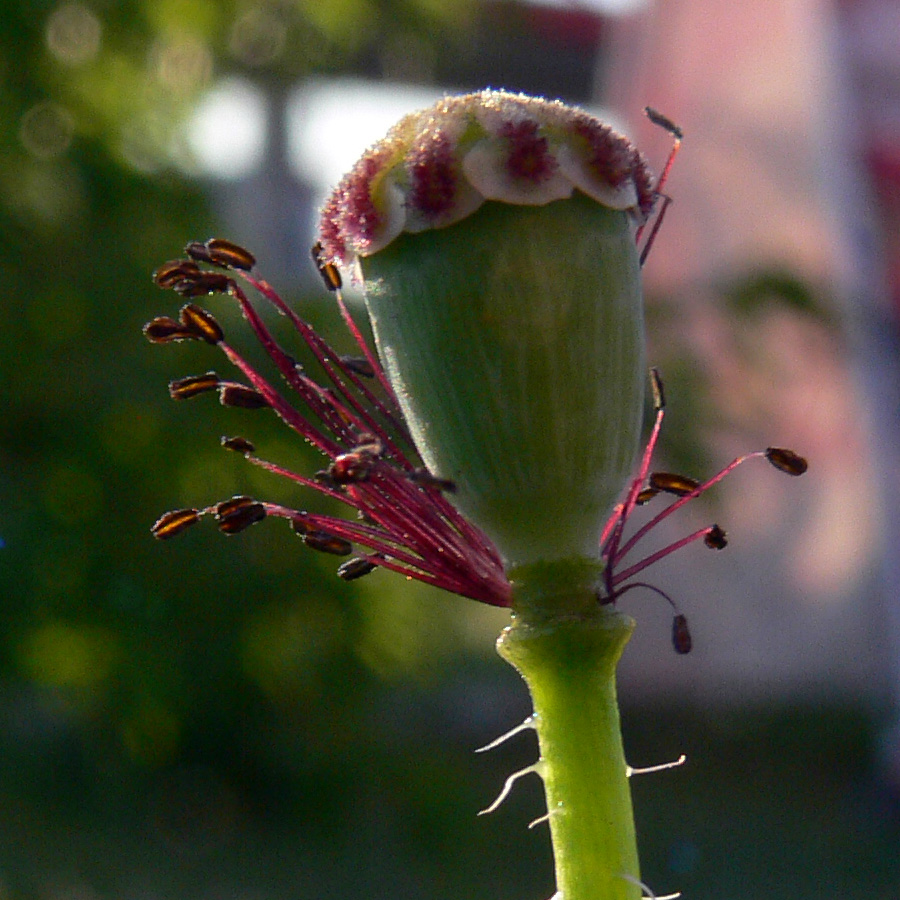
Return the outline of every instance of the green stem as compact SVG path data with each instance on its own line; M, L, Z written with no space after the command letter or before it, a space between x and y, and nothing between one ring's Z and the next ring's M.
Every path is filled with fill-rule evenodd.
M620 728L615 681L616 664L632 632L634 621L609 606L601 606L596 599L597 562L585 560L569 560L557 563L532 565L513 572L515 619L498 640L498 651L525 679L533 701L556 869L557 889L565 900L633 900L640 897L639 870L633 814Z

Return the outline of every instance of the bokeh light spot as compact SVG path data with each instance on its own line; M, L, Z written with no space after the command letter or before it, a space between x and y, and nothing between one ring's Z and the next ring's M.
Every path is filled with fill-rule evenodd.
M229 40L229 50L235 58L249 66L260 66L269 64L280 56L284 48L287 35L286 25L282 18L272 10L264 6L258 6L250 9L235 20Z
M42 684L62 687L79 688L92 687L108 678L119 654L115 636L107 630L91 626L77 626L54 622L40 627L26 636L19 646L19 652L23 667L32 679Z
M248 174L258 167L265 153L268 113L268 107L263 93L246 79L230 78L220 82L201 101L188 127L187 142L190 151L203 172L224 179L236 179Z
M383 136L392 125L409 112L431 105L441 93L439 88L424 88L396 83L376 83L354 78L309 79L291 95L286 111L286 128L288 136L288 152L291 165L301 178L326 190L337 182L367 147Z
M74 121L68 110L58 104L48 101L34 105L21 117L19 133L21 142L28 151L38 158L47 159L61 155L69 148L74 132Z
M206 85L211 76L213 63L211 50L204 41L192 36L180 35L178 37L159 43L153 50L150 61L151 69L156 80L173 94L180 96L189 95Z
M102 28L99 18L86 6L78 2L61 4L49 17L46 30L46 39L49 50L57 59L68 65L81 65L95 58L100 48Z

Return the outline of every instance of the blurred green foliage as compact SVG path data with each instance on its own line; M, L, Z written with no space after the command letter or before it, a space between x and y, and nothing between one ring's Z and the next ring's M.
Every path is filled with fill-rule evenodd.
M161 546L150 538L148 527L165 508L214 500L253 487L261 475L217 447L219 435L245 427L274 448L289 441L274 422L213 407L184 409L167 399L168 379L221 362L191 347L153 348L139 335L143 322L178 305L151 285L150 272L189 240L217 232L201 188L171 162L184 117L213 78L237 70L274 82L360 63L376 30L397 27L432 39L465 4L411 2L260 3L166 0L86 3L13 3L0 20L0 254L5 314L0 342L0 454L0 576L3 588L0 664L9 716L47 717L47 728L66 735L82 773L81 790L108 771L137 777L190 759L219 760L231 756L234 734L270 729L286 709L300 739L310 722L339 722L334 707L355 709L374 680L416 673L433 677L439 654L424 664L422 649L454 615L448 603L423 590L403 591L389 619L377 615L385 579L367 591L333 580L332 566L310 556L296 539L273 528L232 542L201 528L186 541ZM310 300L312 317L327 317L325 292ZM40 759L45 736L23 726ZM272 754L272 748L256 743L250 756ZM269 478L265 490L288 489Z

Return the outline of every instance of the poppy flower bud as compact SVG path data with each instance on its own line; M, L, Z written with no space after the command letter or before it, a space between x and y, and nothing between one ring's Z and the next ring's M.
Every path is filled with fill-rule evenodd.
M379 353L419 452L430 473L455 484L454 504L494 541L508 567L575 557L599 557L598 535L630 477L640 437L645 371L640 266L634 231L654 205L651 177L642 158L627 139L582 110L521 95L487 91L442 100L433 108L408 116L367 152L337 188L322 213L322 258L359 266Z

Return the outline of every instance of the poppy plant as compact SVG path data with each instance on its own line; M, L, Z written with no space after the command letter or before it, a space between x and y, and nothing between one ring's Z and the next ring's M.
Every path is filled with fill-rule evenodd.
M531 692L541 759L527 770L543 777L559 895L567 900L635 900L642 890L615 688L615 667L635 624L616 604L625 593L643 586L673 604L673 645L680 654L692 649L686 617L662 589L637 578L654 562L696 541L718 550L728 543L723 528L713 523L640 558L637 547L654 528L749 459L762 457L787 474L802 475L807 463L788 449L772 448L739 457L705 482L651 468L665 410L661 378L651 369L655 420L643 453L639 452L646 375L640 269L667 205L661 190L681 137L675 125L651 110L648 115L674 135L674 150L657 180L630 141L581 109L521 95L488 91L445 99L400 121L343 179L324 206L314 261L359 348L358 356L340 356L258 275L250 252L221 238L188 244L185 258L163 264L155 281L185 299L177 318L159 316L144 327L153 343L191 340L215 344L241 376L236 382L211 371L170 382L170 396L179 401L214 392L225 406L270 410L324 456L318 472L300 474L264 457L243 437L222 438L225 449L347 507L346 517L244 496L164 514L151 530L165 540L210 516L229 535L268 518L285 518L309 548L344 558L337 573L348 581L384 568L513 613L497 649L522 674ZM278 386L233 346L212 314L194 301L213 293L232 297L281 378ZM261 299L284 316L315 362L312 373L278 342L257 307ZM343 298L341 269L349 269L362 286L376 345L370 348ZM628 528L634 509L663 497L671 501L635 531ZM655 211L656 217L642 248L641 237Z

